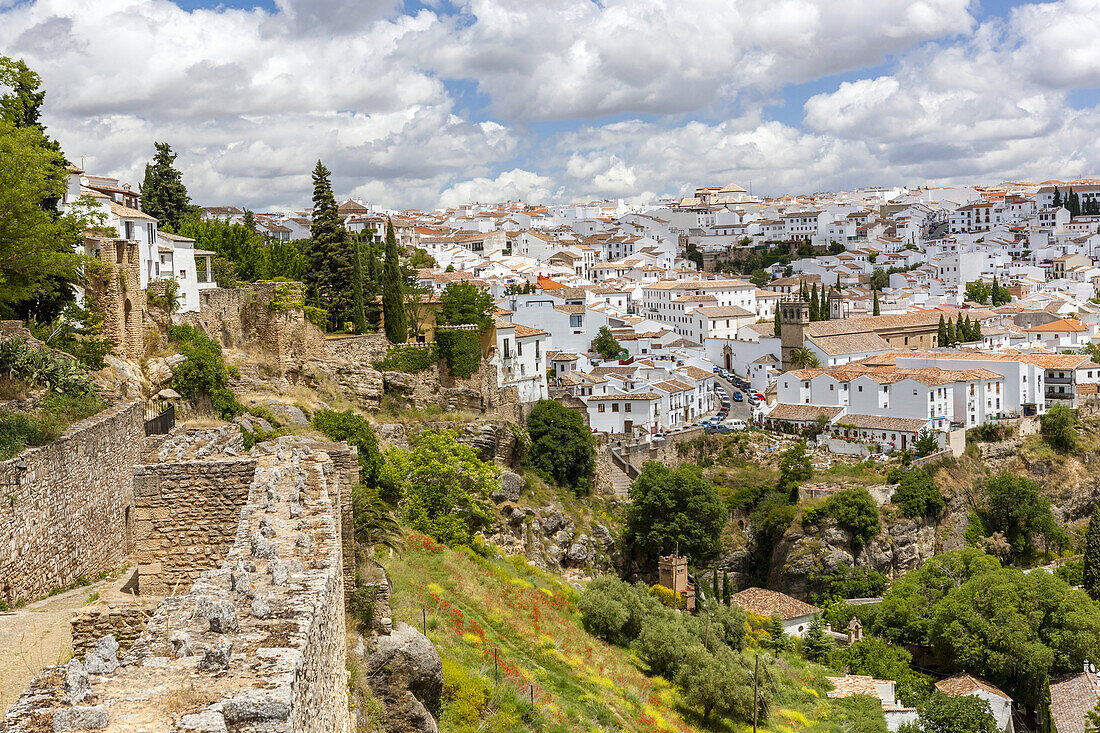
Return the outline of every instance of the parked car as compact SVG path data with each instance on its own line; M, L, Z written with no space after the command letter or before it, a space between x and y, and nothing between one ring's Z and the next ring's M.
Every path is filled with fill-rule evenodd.
M748 428L747 422L744 419L736 418L731 418L724 423L726 427L731 430L743 430Z
M727 433L731 431L730 428L723 424L717 424L705 428L705 432L713 434L722 433Z
M721 372L722 371L720 367L716 366L712 368L712 373L716 373L717 374Z
M733 401L741 402L745 399L744 398L742 394L743 393L737 392L733 394Z
M757 397L758 396L754 394L749 396L748 400L749 404L755 406L760 404L761 400Z

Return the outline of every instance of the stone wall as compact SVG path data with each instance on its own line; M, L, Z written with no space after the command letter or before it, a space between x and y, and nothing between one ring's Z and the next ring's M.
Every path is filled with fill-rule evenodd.
M113 407L69 427L63 435L49 444L27 450L0 465L0 484L19 483L2 487L0 497L0 596L9 603L44 596L52 589L72 585L79 577L90 579L121 564L130 547L130 514L133 502L133 466L140 462L144 435L142 402L133 402Z
M258 464L246 503L240 511L233 544L219 568L204 571L186 594L163 600L116 670L113 653L107 652L107 673L98 652L83 665L75 660L66 667L49 667L35 679L5 717L3 729L9 733L60 729L77 715L83 720L99 719L100 728L116 731L182 730L281 733L344 733L350 730L346 661L343 558L345 543L339 518L341 498L349 488L347 474L331 456L348 452L346 447L291 436L255 446L252 453ZM87 671L89 688L64 683L66 670L74 681Z
M141 286L141 262L138 241L94 237L86 239L85 247L99 262L98 266L99 278L93 274L89 279L88 291L103 314L102 335L111 341L118 355L129 359L138 360L143 356L147 309L147 297Z
M93 649L96 641L104 635L114 635L119 644L121 654L125 654L143 631L156 606L156 600L141 601L136 600L123 604L112 603L99 606L81 609L75 612L70 622L74 656L81 657Z
M201 290L199 294L199 311L179 315L179 321L200 328L227 349L253 348L272 358L279 370L284 372L298 361L321 348L325 339L321 330L307 320L301 306L303 285L299 283L282 283L260 282L237 288L217 288Z
M189 587L203 571L217 566L232 545L237 531L240 510L247 500L257 463L252 459L223 461L196 461L136 466L134 473L134 559L138 566L140 594L175 595L180 589Z

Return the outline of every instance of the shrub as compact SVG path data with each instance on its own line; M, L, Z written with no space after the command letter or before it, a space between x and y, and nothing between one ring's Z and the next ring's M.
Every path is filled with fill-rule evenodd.
M58 438L67 426L73 422L86 418L102 410L107 405L94 394L71 396L63 394L50 394L35 410L24 412L0 411L0 460L7 460L27 447L44 445Z
M1055 450L1064 453L1071 452L1076 448L1077 442L1075 427L1077 423L1076 411L1063 405L1055 405L1040 417L1040 426L1043 439Z
M440 357L444 360L451 375L461 378L468 378L478 370L480 366L481 355L480 332L474 329L459 329L437 328L435 335Z
M202 331L189 325L172 326L169 332L169 340L177 344L181 355L186 356L186 361L178 365L173 376L172 387L184 397L192 398L203 394L210 398L215 413L227 420L243 412L243 408L227 386L230 374L224 360L221 346Z
M348 610L355 622L357 630L362 634L368 634L373 630L374 616L376 604L376 589L372 587L361 587L355 589L348 597Z
M899 509L904 516L911 518L926 517L935 519L941 514L946 505L943 497L931 476L924 470L918 468L905 470L898 480L898 487L890 499Z
M626 546L650 555L670 552L678 545L681 552L697 562L705 560L716 552L719 536L726 520L726 511L714 486L704 478L697 467L686 465L674 469L655 461L647 461L630 488L631 502L628 506L624 539Z
M375 431L368 420L364 417L355 413L350 409L340 412L329 409L322 409L313 414L312 425L334 441L344 441L357 448L360 467L360 481L372 487L378 484L383 461ZM396 503L396 497L384 497L392 503Z
M681 616L651 617L647 619L632 646L641 658L649 667L651 674L672 679L679 669L689 648L698 643Z
M43 386L54 392L72 396L88 395L94 392L92 381L76 361L53 353L46 346L32 347L25 337L19 336L0 342L0 374L4 374L11 379Z
M877 570L862 567L842 566L834 572L818 576L817 580L822 587L821 598L866 598L879 596L885 589L887 580L885 575Z
M881 522L877 505L865 487L856 486L830 496L824 505L807 509L803 514L803 523L813 525L821 524L827 518L834 518L840 527L848 531L855 545L864 546L877 535L881 528Z
M490 689L486 680L474 676L464 666L444 656L442 669L443 673L443 708L440 722L441 728L459 733L477 733L478 727L490 697Z
M413 374L432 369L438 361L437 351L434 345L423 346L411 345L402 345L391 348L384 359L374 364L375 368L382 371L396 371Z

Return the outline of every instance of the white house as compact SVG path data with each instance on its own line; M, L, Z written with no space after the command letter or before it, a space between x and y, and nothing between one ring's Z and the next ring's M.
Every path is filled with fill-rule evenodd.
M935 686L938 691L952 697L971 696L985 701L989 704L996 722L998 729L1007 733L1014 733L1014 726L1012 718L1012 698L998 688L983 680L974 677L964 672L936 682Z

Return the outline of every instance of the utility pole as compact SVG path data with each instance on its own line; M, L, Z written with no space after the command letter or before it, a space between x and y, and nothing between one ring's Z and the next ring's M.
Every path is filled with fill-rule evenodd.
M753 733L757 733L758 701L758 682L759 660L759 655L758 652L755 656L754 669L754 698L753 721Z

